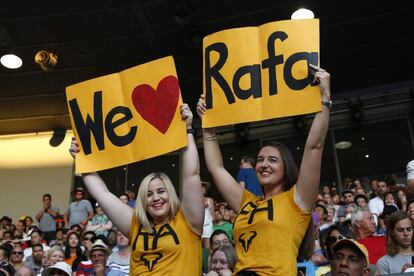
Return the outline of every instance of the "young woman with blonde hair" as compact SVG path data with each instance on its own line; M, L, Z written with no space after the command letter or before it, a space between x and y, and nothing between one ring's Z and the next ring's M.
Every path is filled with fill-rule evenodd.
M199 174L199 163L198 154L191 128L193 116L187 105L183 104L181 108L182 119L186 121L188 145L183 149L182 182L182 200L181 203L170 180L164 173L153 173L145 177L140 186L138 192L135 211L108 190L102 179L95 173L83 174L83 179L89 192L98 202L113 223L131 241L131 252L130 271L131 275L201 275L201 236L204 214L204 206L202 189ZM73 140L70 151L74 156L79 150L79 145Z

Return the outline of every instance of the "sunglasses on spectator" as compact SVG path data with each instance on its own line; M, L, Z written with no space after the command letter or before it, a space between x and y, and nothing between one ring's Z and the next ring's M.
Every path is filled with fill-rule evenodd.
M331 243L332 244L333 244L340 240L346 239L346 237L341 235L337 237L333 236L329 237L327 237L327 242Z
M23 255L23 251L13 251L12 254L15 255Z

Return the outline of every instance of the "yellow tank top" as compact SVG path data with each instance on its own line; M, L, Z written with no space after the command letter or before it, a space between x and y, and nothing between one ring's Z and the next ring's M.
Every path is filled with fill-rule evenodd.
M298 207L294 201L294 193L295 187L287 191L266 200L258 197L245 190L243 194L241 208L234 224L234 235L238 260L235 270L235 275L239 272L245 270L254 272L260 276L269 275L297 275L297 256L300 245L304 236L310 220L311 213Z
M190 229L181 211L168 223L155 226L155 233L149 233L140 225L136 216L134 215L131 223L130 240L131 253L130 262L130 275L164 275L178 276L185 275L201 275L201 238Z

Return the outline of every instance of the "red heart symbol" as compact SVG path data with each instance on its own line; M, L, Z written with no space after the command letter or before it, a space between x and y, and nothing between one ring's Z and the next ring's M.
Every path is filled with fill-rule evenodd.
M155 91L150 85L144 84L135 87L132 93L132 101L135 108L142 118L153 126L162 133L166 133L174 117L179 98L180 89L178 79L174 76L170 75L162 79L158 84L158 85Z

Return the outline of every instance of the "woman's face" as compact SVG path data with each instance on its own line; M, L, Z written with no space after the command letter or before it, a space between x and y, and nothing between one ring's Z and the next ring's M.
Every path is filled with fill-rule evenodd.
M394 198L392 194L387 194L384 199L385 204L395 204L395 202Z
M33 222L31 218L29 217L28 216L25 220L26 227L27 226L31 226L32 222Z
M368 204L367 203L365 199L363 198L358 198L356 201L357 205L361 208L363 208L367 207Z
M211 262L211 270L217 272L224 269L229 269L229 266L227 258L225 254L221 250L217 250L212 257Z
M50 256L49 260L48 260L51 266L52 265L53 265L57 263L57 262L61 262L64 261L64 256L63 252L62 252L58 250L54 251Z
M122 195L118 198L122 199L120 200L126 204L128 204L128 197L126 195Z
M256 168L256 173L260 184L264 186L271 185L271 186L283 184L284 172L284 165L281 154L280 154L279 150L273 147L269 146L264 146L260 151L257 157Z
M68 239L68 243L69 247L73 248L77 247L78 243L79 243L79 239L78 238L75 234L71 234Z
M169 220L170 204L170 198L167 190L162 180L158 178L154 178L149 184L148 189L147 199L146 210L153 219L154 224L161 224L165 223Z
M398 191L398 195L400 199L400 200L402 203L406 203L407 202L406 193L405 195L404 191L400 190Z
M22 221L18 221L16 224L16 230L20 232L23 231L24 225Z

